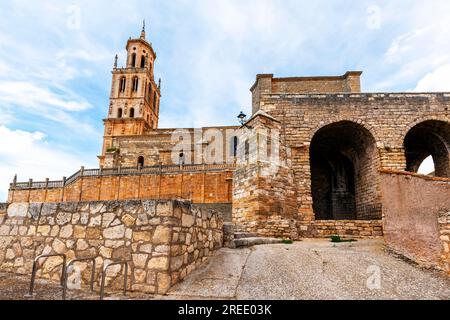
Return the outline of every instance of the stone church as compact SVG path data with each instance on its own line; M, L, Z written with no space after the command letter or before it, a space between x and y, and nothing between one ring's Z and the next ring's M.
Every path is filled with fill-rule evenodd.
M143 29L139 38L127 40L125 66L119 68L119 56L115 59L109 105L105 110L103 147L99 160L99 169L82 168L71 176L58 181L11 182L7 205L41 203L74 203L148 200L157 201L185 201L219 212L232 233L263 237L287 238L295 240L307 237L328 237L332 235L355 237L386 237L400 251L407 252L413 257L426 251L418 247L436 248L433 265L449 264L448 241L450 218L442 218L442 212L450 212L450 93L362 93L360 81L362 72L350 71L338 76L277 78L272 74L259 74L250 89L252 96L252 116L240 115L240 125L203 128L161 129L158 125L162 95L161 80L154 80L154 70L157 56ZM431 155L434 161L435 173L428 176L418 175L419 166ZM400 214L408 208L410 217L420 209L433 217L415 218L424 225L410 224L414 221ZM433 233L432 246L427 242ZM428 190L426 195L419 196L423 190Z
M156 54L143 29L139 38L128 40L126 46L127 54L125 67L118 67L117 55L112 73L110 103L104 125L104 138L102 152L99 159L101 169L91 170L83 169L63 183L49 181L43 198L43 183L32 182L33 192L23 191L27 184L14 183L10 191L9 202L26 201L62 201L148 199L184 199L221 207L239 230L270 236L296 237L339 233L342 221L370 221L371 228L362 228L362 235L381 235L380 221L382 216L380 180L379 172L385 170L416 172L427 157L432 156L435 164L435 176L450 178L450 95L435 93L361 93L360 77L363 72L351 71L341 76L276 78L271 74L259 74L250 90L252 95L252 117L241 127L187 128L182 131L192 136L189 142L174 152L178 141L173 140L175 129L158 129L161 94L161 80L156 81L154 77ZM276 174L266 177L260 172L271 163L264 161L235 161L239 148L255 144L262 134L260 129L278 130L280 165ZM206 163L202 157L210 143L205 134L212 129L223 134L222 157ZM85 177L82 187L78 185L80 175ZM118 174L122 177L120 187L116 182ZM259 145L249 149L257 154ZM197 148L201 157L194 155Z

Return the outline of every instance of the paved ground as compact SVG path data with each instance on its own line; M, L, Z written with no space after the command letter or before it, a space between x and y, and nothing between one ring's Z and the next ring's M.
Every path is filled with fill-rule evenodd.
M148 295L132 295L127 298L138 299L282 299L318 299L322 300L335 299L443 299L450 300L450 279L438 273L424 270L384 252L382 242L375 240L367 240L354 243L333 244L326 240L310 240L287 245L282 244L258 246L248 249L233 250L223 249L216 253L211 262L193 273L183 282L174 287L165 298ZM0 273L0 299L31 299L26 297L29 281L28 277L13 277ZM34 298L44 299L59 299L61 295L59 286L43 281L38 281L36 291L40 294ZM70 292L69 299L98 299L98 295L84 291ZM113 296L108 299L122 299L125 297ZM368 288L368 279L370 284L373 289ZM381 277L376 277L379 270Z
M377 240L370 240L353 243L333 244L326 240L313 240L295 243L291 245L268 245L239 250L222 249L207 266L194 272L186 281L174 287L169 293L170 297L179 299L190 298L251 299L318 299L322 300L337 299L450 299L450 280L441 274L423 270L400 259L384 252L382 242ZM380 283L377 277L378 270L380 274ZM368 288L368 279L371 288L377 288L372 290Z

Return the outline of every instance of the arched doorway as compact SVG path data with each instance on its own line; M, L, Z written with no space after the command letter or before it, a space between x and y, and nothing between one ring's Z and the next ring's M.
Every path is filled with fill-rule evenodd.
M432 157L434 165L434 172L430 174L439 177L443 177L450 178L450 123L442 121L430 120L418 124L409 131L405 138L404 144L406 160L406 171L418 173L419 169L427 158Z
M311 180L311 189L313 200L313 208L317 220L345 220L368 219L381 219L381 200L379 184L379 158L375 140L369 131L359 124L348 121L342 121L324 127L317 132L312 140L310 150Z

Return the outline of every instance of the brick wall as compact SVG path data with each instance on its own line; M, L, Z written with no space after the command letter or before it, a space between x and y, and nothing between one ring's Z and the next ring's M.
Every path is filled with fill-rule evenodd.
M7 214L0 214L0 270L19 274L30 275L33 259L40 254L66 254L68 259L92 257L96 258L97 268L96 284L99 284L101 271L104 264L114 261L124 260L129 262L129 289L135 291L164 294L173 285L181 280L208 259L215 250L221 247L223 242L222 221L216 212L200 208L187 202L169 201L115 201L109 202L35 203L17 203L9 205ZM60 277L61 259L56 258L43 259L38 273L38 277L56 280ZM89 264L81 263L70 273L69 282L73 288L88 283L90 275ZM116 266L108 273L107 286L120 289L123 282L123 267Z
M449 248L450 222L450 179L429 177L405 173L384 171L381 176L383 196L384 231L387 246L392 250L426 267L436 268L450 272Z
M231 185L232 171L225 171L209 172L205 170L204 172L190 172L170 174L148 174L83 177L64 188L39 188L27 190L9 190L8 203L23 202L56 202L124 200L141 199L178 199L191 200L195 203L231 203Z

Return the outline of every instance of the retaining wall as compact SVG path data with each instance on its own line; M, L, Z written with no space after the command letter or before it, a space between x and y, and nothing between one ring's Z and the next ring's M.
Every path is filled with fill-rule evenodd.
M7 212L0 213L0 270L25 275L31 274L32 264L35 257L42 254L66 254L68 259L92 257L96 257L97 269L96 283L99 284L101 270L104 265L110 262L124 260L129 262L129 290L150 293L164 294L172 286L184 278L208 259L216 249L221 248L223 243L223 222L216 212L200 208L188 202L170 201L111 201L107 202L39 203L15 203L8 206ZM58 280L60 276L61 258L44 258L37 275L42 278ZM91 267L86 263L79 263L70 271L69 282L71 288L78 288L89 281ZM124 268L120 266L111 268L106 281L106 285L118 290L122 285Z

